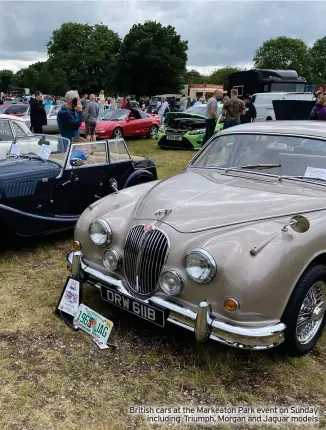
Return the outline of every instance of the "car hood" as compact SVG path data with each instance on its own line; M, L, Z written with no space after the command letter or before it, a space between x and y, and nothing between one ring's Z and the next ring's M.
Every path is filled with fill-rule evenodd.
M24 159L21 159L14 160L9 159L5 160L0 160L0 199L8 197L18 197L22 195L26 195L26 191L30 188L35 188L36 184L40 182L47 182L51 179L55 178L60 172L60 167L54 163L47 161Z
M156 220L155 212L164 209L173 209L170 213L162 217L161 221L169 225L181 233L191 233L241 223L251 222L260 219L281 217L302 212L324 208L326 192L321 186L308 186L299 182L290 181L286 184L269 177L258 177L252 174L241 174L241 177L221 174L221 171L213 170L196 169L192 168L159 183L146 194L139 203L135 215L136 220Z
M166 114L164 121L164 126L167 128L174 128L178 129L191 130L201 128L205 128L205 117L200 115L194 114L188 114L181 112L171 112Z
M116 120L116 121L103 120L99 120L99 121L96 126L97 131L99 129L112 130L118 126L122 127L125 123L124 121L120 121ZM83 122L80 127L81 131L85 129L85 122Z

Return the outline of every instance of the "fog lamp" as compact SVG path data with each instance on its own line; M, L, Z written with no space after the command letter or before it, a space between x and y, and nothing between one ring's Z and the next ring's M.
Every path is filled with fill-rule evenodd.
M74 251L80 251L82 247L81 248L81 243L79 241L75 240L73 241L73 245L72 247Z
M239 310L240 306L238 301L232 298L227 298L224 303L224 305L225 309L229 312L235 312Z
M109 249L105 251L103 255L103 263L104 265L108 270L115 271L118 267L121 260L121 256L120 256L119 252L114 249Z
M164 292L169 295L176 295L180 293L182 291L183 287L183 280L182 278L177 272L173 271L166 271L160 276L159 281L159 285L163 292Z

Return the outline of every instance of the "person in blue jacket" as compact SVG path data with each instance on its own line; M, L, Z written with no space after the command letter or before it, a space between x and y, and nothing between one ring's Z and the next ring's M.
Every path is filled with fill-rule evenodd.
M57 120L59 132L61 136L67 138L71 142L73 138L79 137L79 129L83 119L82 116L82 105L80 101L79 95L77 91L71 90L66 93L65 99L66 103L59 111L57 115ZM67 150L67 144L65 140L65 150Z

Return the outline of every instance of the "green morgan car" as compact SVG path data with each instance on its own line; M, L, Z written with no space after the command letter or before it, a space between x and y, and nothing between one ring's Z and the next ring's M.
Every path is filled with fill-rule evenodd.
M165 115L164 121L157 134L158 146L162 148L200 150L205 134L205 120L206 104L199 104L190 107L182 112L170 112ZM217 113L219 117L216 125L215 134L223 129L223 123L222 110L223 104L219 104Z

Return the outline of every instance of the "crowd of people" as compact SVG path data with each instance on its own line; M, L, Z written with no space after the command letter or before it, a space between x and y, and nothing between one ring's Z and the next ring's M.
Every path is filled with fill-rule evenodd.
M71 90L66 93L65 99L65 103L57 114L57 121L60 134L71 141L75 138L79 136L79 129L82 122L85 122L86 137L87 141L96 141L96 136L95 132L97 123L105 109L116 108L132 109L131 96L119 97L113 98L105 97L103 89L98 95L92 94L89 96L85 93L80 99L78 91ZM216 90L211 98L206 101L202 96L190 103L193 105L204 103L206 104L206 113L205 117L206 131L203 144L211 138L215 131L216 123L218 119L218 105L223 103L222 114L224 121L224 129L246 123L254 121L256 117L256 110L250 95L245 95L240 100L237 89L232 89L230 96L223 96L223 90ZM43 99L42 93L37 91L34 98L32 97L29 101L31 108L31 130L35 133L42 133L42 127L47 124L45 105L56 103L56 99L48 96ZM180 99L174 97L168 102L166 96L157 102L157 111L162 121L167 112L175 110L184 111L188 106L189 102L187 96L183 95ZM318 92L316 95L316 103L310 115L309 119L320 120L326 120L326 93ZM142 103L141 108L145 111L147 103L144 98L139 101Z

